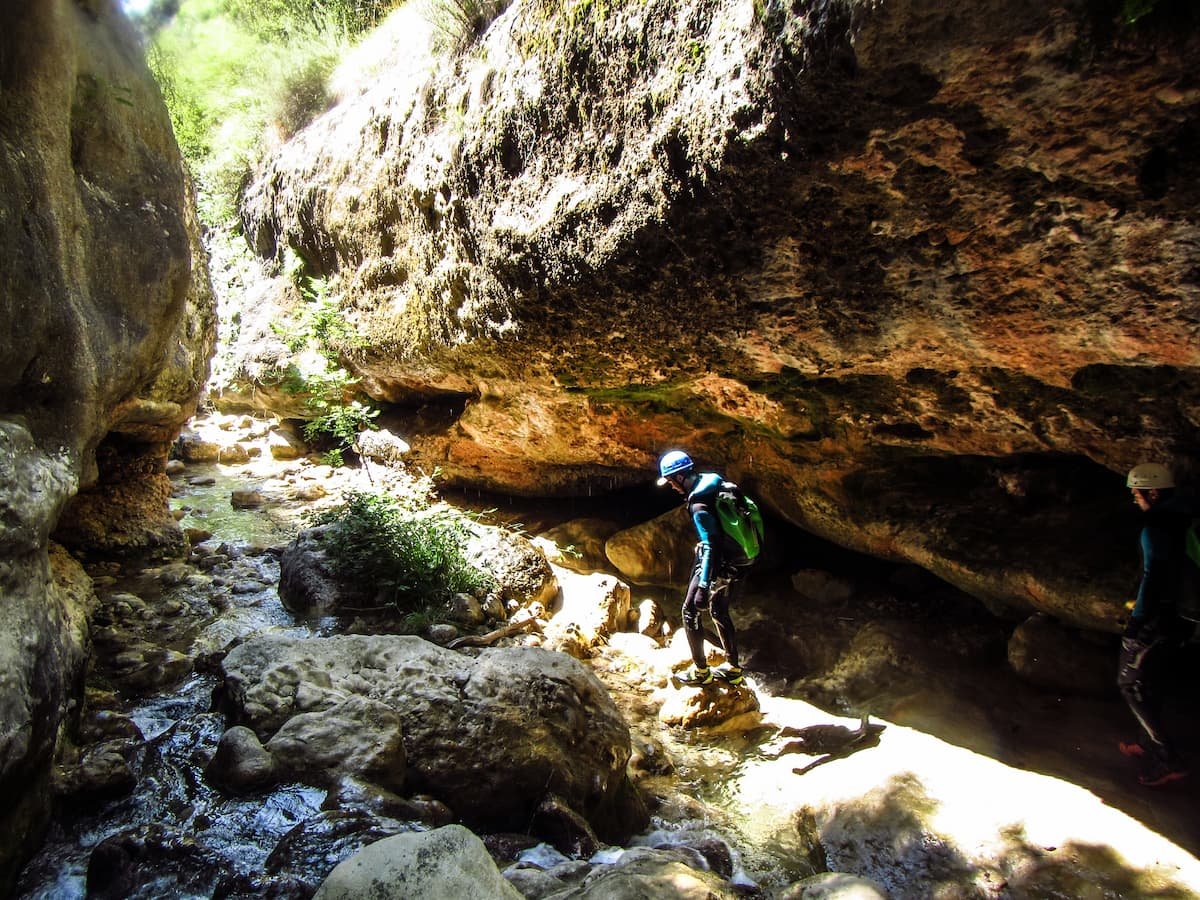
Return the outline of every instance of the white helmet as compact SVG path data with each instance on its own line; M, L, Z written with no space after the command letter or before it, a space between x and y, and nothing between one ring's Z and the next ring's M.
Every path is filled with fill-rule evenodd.
M1175 484L1172 473L1166 466L1156 463L1141 463L1129 471L1127 479L1127 487L1144 490L1174 488Z

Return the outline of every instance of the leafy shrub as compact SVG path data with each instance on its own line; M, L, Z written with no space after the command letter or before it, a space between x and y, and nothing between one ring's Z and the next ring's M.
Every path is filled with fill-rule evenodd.
M258 34L275 41L291 39L298 34L336 30L348 35L356 35L375 27L390 10L402 0L226 0L229 11L236 19Z
M298 321L272 323L272 327L303 366L294 361L276 376L283 391L303 398L307 422L303 429L307 440L317 442L324 438L333 439L334 447L326 454L330 465L339 466L344 462L342 451L353 446L359 432L376 427L373 421L379 414L378 410L352 398L357 380L339 364L339 349L360 344L361 340L342 313L336 298L329 295L326 280L303 277L302 263L293 255L286 261L286 272L300 288L305 301Z
M347 405L332 403L319 396L308 399L310 410L326 410L319 415L307 421L304 427L304 434L308 441L315 442L325 435L333 439L337 445L338 458L341 458L341 450L352 446L359 432L375 428L373 420L378 416L379 411L366 406L356 400Z
M510 6L511 0L430 0L430 19L437 33L440 45L454 50L464 46L480 36L491 22Z
M471 565L464 556L470 525L463 515L446 507L430 506L412 498L398 498L382 494L348 492L342 505L317 515L316 523L330 526L321 539L334 573L354 584L371 586L379 600L407 613L425 612L442 605L458 592L477 594L495 587L494 578Z
M337 62L337 56L334 52L325 53L316 52L311 56L302 58L288 70L273 92L272 111L271 117L278 129L280 136L286 140L293 136L331 106L332 98L329 89L329 78Z

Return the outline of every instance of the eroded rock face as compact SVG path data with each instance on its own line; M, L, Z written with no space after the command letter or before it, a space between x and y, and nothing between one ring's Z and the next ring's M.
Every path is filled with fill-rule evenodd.
M457 482L528 494L584 493L648 481L657 452L681 444L726 471L788 520L857 550L916 563L993 604L1047 610L1076 624L1112 629L1135 560L1119 472L1146 456L1188 466L1200 403L1198 246L1196 36L1112 30L1069 3L813 3L796 15L783 6L718 0L661 0L582 6L568 28L537 2L517 2L488 30L480 50L437 63L406 47L391 78L378 78L285 146L249 190L244 218L254 247L268 259L293 246L341 297L366 346L347 351L373 398L394 404L445 403L451 427L409 435L413 456ZM422 34L397 16L396 34Z
M631 750L628 728L604 688L591 672L566 655L535 648L485 649L477 659L451 652L412 636L345 636L316 640L269 636L252 639L233 650L223 662L226 697L234 720L253 729L275 758L296 772L326 771L329 780L358 774L391 790L429 794L449 807L463 822L477 829L526 830L541 802L551 793L585 818L602 838L615 841L638 827L624 770ZM354 703L382 707L387 713L348 714ZM340 745L340 756L325 750Z
M54 556L48 556L48 539L77 489L94 491L62 529L61 542L76 550L84 543L106 543L103 506L111 507L114 547L169 548L179 529L166 518L163 465L172 433L190 413L204 378L213 338L212 298L193 264L199 247L181 164L162 97L146 66L138 39L112 0L51 0L5 5L0 14L0 279L0 508L0 556L6 561L0 572L0 650L5 676L0 685L0 806L4 833L15 836L0 847L0 893L40 828L46 800L39 792L70 690L84 659L86 626L64 613Z

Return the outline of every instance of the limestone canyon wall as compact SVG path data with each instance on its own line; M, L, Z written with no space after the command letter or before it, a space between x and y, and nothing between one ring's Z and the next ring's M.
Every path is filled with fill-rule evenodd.
M245 198L246 232L260 256L280 263L288 247L329 284L366 344L342 349L372 397L396 408L440 407L446 415L413 417L408 434L420 462L452 482L537 496L647 484L658 452L679 445L744 482L784 518L854 549L920 564L999 609L1044 609L1074 624L1110 629L1136 581L1135 522L1120 472L1145 457L1194 471L1200 403L1200 227L1200 92L1196 25L1123 28L1102 3L1027 2L659 0L599 3L516 0L477 44L452 59L431 57L416 20L395 25L394 61L283 148L262 171Z
M5 890L31 841L36 841L47 810L46 782L53 751L87 652L87 614L94 599L89 578L51 535L71 545L82 532L102 549L111 531L123 549L168 547L179 530L167 516L164 464L170 442L191 413L207 373L215 333L213 301L203 264L180 159L160 94L146 67L140 43L113 0L43 0L0 6L0 261L0 566L0 835L0 894ZM81 532L82 517L71 503L81 489L83 507L115 510L107 526Z

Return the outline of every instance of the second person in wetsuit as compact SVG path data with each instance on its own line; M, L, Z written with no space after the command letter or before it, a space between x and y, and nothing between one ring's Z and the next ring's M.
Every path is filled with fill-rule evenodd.
M1176 493L1173 475L1166 467L1156 463L1142 463L1131 470L1126 481L1136 504L1145 513L1140 538L1143 570L1135 604L1122 638L1118 678L1119 689L1140 727L1141 735L1137 741L1119 744L1122 754L1142 759L1144 768L1138 780L1146 786L1159 786L1183 779L1189 772L1164 727L1160 708L1164 669L1195 628L1179 615L1178 604L1191 570L1185 549L1185 533L1194 510Z

